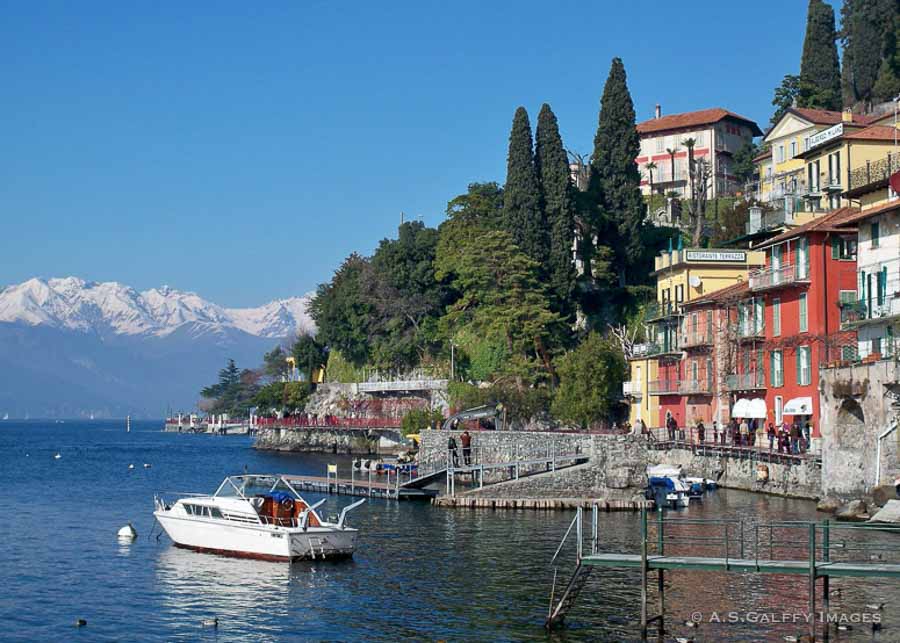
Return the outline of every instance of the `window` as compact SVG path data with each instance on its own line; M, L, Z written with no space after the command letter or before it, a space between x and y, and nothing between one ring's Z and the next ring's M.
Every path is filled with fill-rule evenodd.
M792 140L790 143L790 158L792 159L796 156L797 152L797 142Z
M797 385L809 385L811 380L811 352L809 346L802 346L797 349Z
M778 387L783 386L783 356L781 350L776 350L771 352L770 357L770 379L773 387Z
M799 332L808 332L807 303L807 293L803 293L799 295L798 303L799 305Z
M783 420L783 400L782 396L775 396L775 423L778 425L782 424Z
M878 221L872 223L870 227L871 241L871 248L879 248L879 239L880 227Z
M879 271L877 275L876 298L876 302L878 306L884 306L886 300L887 282L887 267L883 267L881 271Z
M777 151L777 162L781 163L785 161L784 155L785 149L783 144L782 144L778 146Z
M857 246L856 240L848 237L836 237L831 238L831 258L838 260L856 260Z
M704 132L697 132L695 136L696 146L699 147L704 145Z
M780 298L774 298L772 302L773 320L773 335L778 337L781 333L781 302Z
M761 297L754 300L754 318L753 320L754 330L757 335L764 335L764 301Z
M664 152L665 148L665 141L664 137L657 137L656 140L656 152L659 153Z
M676 303L680 303L684 301L684 288L683 284L678 284L680 285L676 285L675 290Z
M797 278L800 279L806 279L809 275L809 264L808 255L809 243L807 237L801 237L798 241L796 251L797 258L796 262Z
M881 354L882 342L880 337L874 337L871 341L871 349L870 354Z

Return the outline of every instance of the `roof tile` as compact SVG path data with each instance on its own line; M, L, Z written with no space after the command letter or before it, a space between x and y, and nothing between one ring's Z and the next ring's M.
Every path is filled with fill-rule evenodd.
M635 126L640 134L646 134L661 131L691 127L716 123L726 118L742 121L750 126L756 136L763 134L755 122L747 118L724 109L716 107L697 111L668 115L643 121Z

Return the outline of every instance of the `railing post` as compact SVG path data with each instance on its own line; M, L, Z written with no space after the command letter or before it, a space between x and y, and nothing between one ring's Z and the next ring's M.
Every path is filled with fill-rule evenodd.
M596 503L592 505L592 528L591 551L592 555L597 553L598 535L598 507Z
M577 525L576 523L577 551L577 560L580 565L583 556L583 511L582 507L578 507L576 511Z
M815 640L816 631L815 606L816 557L816 523L810 522L808 527L809 531L809 636L811 641Z
M641 507L641 613L640 617L641 635L642 640L646 640L647 636L647 623L648 619L647 608L647 577L648 573L647 566L647 547L648 529L647 512L645 507Z
M662 507L657 507L657 539L658 555L662 556L664 553L664 528L663 511Z

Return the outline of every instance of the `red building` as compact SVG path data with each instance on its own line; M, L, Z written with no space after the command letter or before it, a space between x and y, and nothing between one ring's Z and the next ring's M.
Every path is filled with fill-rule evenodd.
M841 331L841 302L855 298L857 285L856 268L856 228L840 225L855 214L855 209L841 208L769 239L757 248L766 252L766 268L750 274L747 297L737 305L738 346L737 375L753 385L739 391L749 397L760 397L764 383L768 420L779 424L787 416L789 420L812 421L813 437L819 437L819 366L839 358L843 346L855 345L855 334Z

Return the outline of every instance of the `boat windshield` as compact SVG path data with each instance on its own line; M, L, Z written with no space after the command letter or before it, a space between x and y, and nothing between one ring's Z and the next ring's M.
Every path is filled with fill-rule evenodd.
M241 475L239 476L231 476L225 479L213 496L218 497L235 497L249 499L259 495L269 495L275 492L284 492L297 499L301 499L299 495L288 482L280 476L262 475Z

